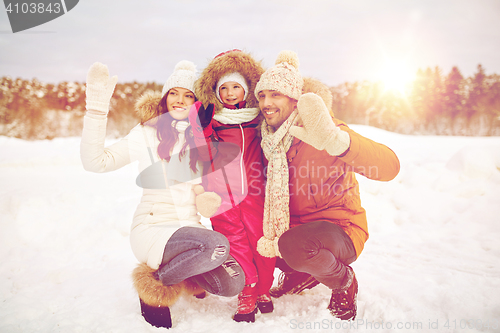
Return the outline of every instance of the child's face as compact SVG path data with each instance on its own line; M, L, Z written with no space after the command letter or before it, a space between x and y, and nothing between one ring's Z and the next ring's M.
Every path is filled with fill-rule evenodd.
M238 83L233 81L229 81L221 85L219 89L219 94L223 103L231 105L234 105L244 100L245 91L242 86Z

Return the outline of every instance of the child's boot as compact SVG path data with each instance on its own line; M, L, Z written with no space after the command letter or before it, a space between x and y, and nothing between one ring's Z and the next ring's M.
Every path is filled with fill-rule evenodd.
M236 322L255 322L255 315L258 311L257 304L257 297L255 284L253 285L246 285L242 291L238 296L238 309L233 318Z

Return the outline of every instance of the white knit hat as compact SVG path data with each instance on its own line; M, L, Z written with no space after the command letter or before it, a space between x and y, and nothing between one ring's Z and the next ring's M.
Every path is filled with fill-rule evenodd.
M220 96L220 92L219 90L222 85L227 82L236 82L241 85L244 90L244 96L243 100L247 100L246 99L248 95L248 86L245 79L240 73L236 72L232 72L225 75L220 78L217 84L216 89L216 93L217 97L220 102L223 102Z
M275 65L264 72L256 86L254 93L258 100L258 93L263 90L275 90L293 99L298 100L302 94L303 80L301 75L298 70L299 64L298 56L295 52L286 50L280 52L276 60Z
M171 89L177 87L184 88L189 90L194 93L194 84L197 78L196 72L196 68L195 64L187 60L183 60L177 63L172 74L167 80L163 87L162 92L162 97Z

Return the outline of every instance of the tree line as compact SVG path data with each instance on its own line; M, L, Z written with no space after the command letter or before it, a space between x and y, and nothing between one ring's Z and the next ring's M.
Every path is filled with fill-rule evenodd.
M443 75L441 68L419 70L416 78L405 93L384 89L383 83L366 81L342 84L331 88L333 99L332 108L336 117L348 123L363 124L405 134L434 135L464 135L485 136L500 135L500 76L496 74L486 75L483 67L478 65L476 74L465 79L457 67L453 67L449 74ZM36 79L26 80L18 78L2 77L0 81L0 135L15 137L25 139L50 139L57 137L80 136L82 131L85 108L85 84L78 82L63 82L58 84L42 83ZM162 85L153 82L149 83L132 82L117 84L111 101L107 132L108 136L117 137L124 135L140 121L134 109L134 104L138 97L148 90L161 91Z
M437 135L454 135L487 136L500 135L500 76L496 74L486 75L483 67L479 63L476 73L465 79L457 67L453 67L448 75L444 75L439 67L432 69L418 70L416 78L410 85L405 93L398 92L391 90L385 90L382 83L363 82L347 83L331 88L333 95L333 111L338 118L348 123L365 124L404 134Z
M8 136L31 140L50 139L57 137L80 136L83 128L83 117L85 113L85 83L75 82L63 82L56 85L41 82L36 79L24 80L19 78L1 77L0 82L0 135ZM107 135L113 137L120 137L126 134L139 122L139 118L134 109L134 102L147 90L161 91L162 85L155 83L118 83L110 103L110 110L108 117Z

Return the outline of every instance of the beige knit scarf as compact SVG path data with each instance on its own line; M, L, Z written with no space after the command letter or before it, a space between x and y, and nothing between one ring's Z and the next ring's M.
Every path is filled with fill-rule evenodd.
M268 161L266 190L265 191L265 196L263 226L263 232L264 236L260 238L257 244L257 250L263 256L271 258L277 256L281 257L278 246L278 240L281 235L289 229L289 222L290 218L289 209L289 177L288 164L286 154L292 143L293 137L289 132L290 127L298 124L299 120L297 110L294 110L287 120L274 132L270 126L264 121L261 126L262 136L261 146Z
M224 108L215 114L213 118L219 122L225 124L240 124L251 121L257 117L260 113L260 109L258 108L230 109Z

